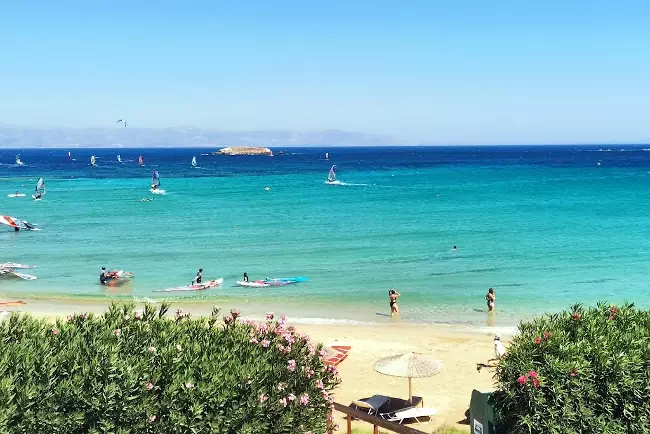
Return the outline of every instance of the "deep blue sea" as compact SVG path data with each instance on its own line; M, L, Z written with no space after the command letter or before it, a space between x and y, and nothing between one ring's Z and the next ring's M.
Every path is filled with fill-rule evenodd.
M396 288L402 295L399 301L404 321L508 325L541 312L558 310L577 302L630 301L650 308L650 152L642 147L604 146L505 147L296 148L274 149L275 156L205 156L214 149L46 149L0 150L0 213L38 224L42 232L16 232L0 229L0 260L35 264L36 281L0 280L0 298L170 298L154 290L189 284L199 267L204 269L204 279L224 277L222 288L198 293L175 293L173 297L240 306L240 310L285 312L308 320L387 321L389 288ZM296 285L255 289L234 286L246 271L252 279L281 276L306 276L311 280ZM101 266L134 272L136 277L123 287L106 289L97 283ZM496 316L488 318L484 294L490 286L497 290ZM150 194L151 171L158 169L166 196ZM38 177L44 177L47 191L42 201L30 198ZM341 185L324 184L331 164L336 164ZM20 199L6 196L17 191L28 194ZM97 168L89 165L91 154L97 157ZM13 163L19 152L24 166ZM199 168L189 165L195 155ZM144 168L136 163L142 154Z

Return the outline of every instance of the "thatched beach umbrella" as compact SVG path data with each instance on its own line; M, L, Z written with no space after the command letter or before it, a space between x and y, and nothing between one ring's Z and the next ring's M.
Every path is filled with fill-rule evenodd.
M412 390L411 379L429 377L439 374L442 370L443 366L442 362L433 358L432 356L410 352L404 354L382 358L375 363L374 368L377 372L386 375L400 377L407 377L409 382L409 402L412 402Z

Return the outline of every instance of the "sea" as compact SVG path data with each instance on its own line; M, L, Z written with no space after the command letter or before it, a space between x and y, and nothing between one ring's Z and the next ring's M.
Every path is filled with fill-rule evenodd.
M556 312L578 303L633 301L637 306L650 307L650 150L641 146L591 146L392 147L273 148L274 157L206 155L215 149L0 149L0 213L38 224L39 233L0 229L0 260L38 265L28 273L38 276L38 281L0 280L0 298L56 301L109 299L233 306L253 316L269 311L287 314L297 322L356 324L389 322L388 290L397 289L402 322L461 325L473 328L506 328L545 312ZM237 287L245 271L254 280L269 277L305 276L310 280L297 284L266 288ZM205 279L224 278L221 288L197 292L160 292L156 290L190 284L200 267ZM98 284L101 266L135 273L123 286L107 288ZM158 170L165 195L152 195L150 187L152 172ZM46 194L39 202L30 198L39 177L45 178ZM488 315L485 294L491 286L497 295L495 312ZM336 165L339 185L325 184L331 165ZM96 155L97 167L90 166L90 156ZM7 197L20 190L26 197ZM18 152L24 165L14 164ZM194 155L199 167L190 166Z

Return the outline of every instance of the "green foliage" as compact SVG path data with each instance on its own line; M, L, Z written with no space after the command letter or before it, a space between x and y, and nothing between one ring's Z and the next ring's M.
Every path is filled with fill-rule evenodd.
M570 311L549 315L520 325L520 332L513 340L504 359L499 363L496 373L499 391L493 395L501 423L508 433L577 433L602 434L650 433L650 312L638 310L631 304L617 307L599 303L596 308L584 308L580 305L573 306Z
M328 414L332 400L330 393L339 382L335 369L324 366L318 347L310 344L308 338L297 334L292 327L285 328L283 319L274 322L271 316L262 324L238 321L239 312L233 311L219 324L217 308L209 317L193 319L179 310L172 320L163 317L169 305L162 305L160 309L148 304L142 312L134 312L134 305L112 305L104 315L85 314L71 316L54 324L28 315L14 314L0 325L0 432L69 434L84 433L243 433L282 433L329 432Z

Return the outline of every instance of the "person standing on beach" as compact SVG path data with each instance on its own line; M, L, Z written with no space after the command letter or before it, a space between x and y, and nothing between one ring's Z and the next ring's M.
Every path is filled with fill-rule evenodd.
M397 304L397 300L401 295L393 289L389 290L389 301L391 312L391 318L395 315L399 315L399 308Z
M485 297L487 302L488 310L490 312L494 311L496 296L493 288L489 288L488 292Z

